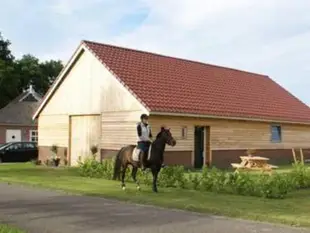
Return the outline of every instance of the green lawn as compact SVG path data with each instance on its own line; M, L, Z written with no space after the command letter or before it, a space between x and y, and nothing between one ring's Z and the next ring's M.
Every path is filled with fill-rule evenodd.
M0 224L0 233L26 233L26 232L10 226L8 225Z
M252 197L225 195L220 194L186 190L181 190L170 188L159 188L159 194L153 194L149 186L142 186L142 192L136 191L134 184L127 183L127 191L121 190L119 182L99 179L79 177L75 168L56 168L35 167L31 164L7 165L0 165L0 181L21 183L49 188L63 190L72 193L100 196L138 203L151 204L171 208L176 208L200 212L211 213L247 219L281 223L300 226L306 226L310 227L310 190L304 190L292 193L282 200L275 200Z

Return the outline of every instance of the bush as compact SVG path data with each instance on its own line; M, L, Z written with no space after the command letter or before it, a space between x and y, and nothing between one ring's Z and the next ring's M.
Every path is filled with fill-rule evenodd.
M280 175L276 174L271 176L266 174L260 174L256 175L248 173L234 173L222 171L215 168L210 169L204 168L200 176L196 174L195 175L189 174L189 183L191 183L190 187L197 190L231 194L251 196L255 196L269 198L284 198L290 189L290 183L287 183L285 176Z
M293 169L290 174L291 176L291 181L297 190L298 189L310 188L310 173L309 168L300 162L295 162L297 163L293 163Z
M87 158L83 161L80 160L78 163L79 163L79 173L81 176L95 178L101 178L110 179L112 178L113 170L113 165L112 161L104 160L106 161L100 162L95 159L96 158L92 156Z
M168 187L212 192L261 197L268 198L275 198L279 199L283 198L291 191L303 188L310 188L310 169L299 163L293 165L293 170L288 173L274 173L273 175L265 174L252 174L248 172L235 173L224 171L215 168L211 168L204 167L202 172L199 173L186 171L183 166L173 166L162 169L158 178L158 186L164 187ZM79 172L81 176L108 179L112 179L114 167L114 159L110 159L99 162L92 156L79 163ZM150 172L142 173L139 168L137 175L138 180L146 185L152 185L152 176ZM126 174L126 181L132 181L131 174L131 167L128 167Z
M274 198L281 199L285 197L288 192L292 190L291 182L290 177L288 174L280 174L276 173L272 175L260 175L260 176L257 180L257 187L259 187L260 196L267 198Z

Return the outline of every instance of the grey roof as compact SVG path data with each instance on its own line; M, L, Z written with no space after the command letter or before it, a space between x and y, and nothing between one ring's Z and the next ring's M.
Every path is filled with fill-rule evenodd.
M7 105L1 109L0 110L0 125L3 124L15 124L31 126L37 124L37 122L32 120L32 117L34 113L39 106L42 100L42 96L41 96L37 93L30 87L29 89L18 96L12 101Z

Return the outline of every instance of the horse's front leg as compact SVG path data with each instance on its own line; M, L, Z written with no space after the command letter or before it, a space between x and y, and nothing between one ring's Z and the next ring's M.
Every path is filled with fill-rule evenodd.
M159 172L161 168L161 167L158 168L153 166L151 169L153 177L153 186L152 188L153 192L157 192L156 193L158 192L157 185L157 181Z
M125 183L125 179L127 167L127 165L126 165L124 166L123 167L122 172L121 183L122 181L121 186L124 191L126 188Z
M138 167L134 166L133 165L132 173L132 177L137 186L137 190L140 190L140 186L139 182L136 177L138 169Z

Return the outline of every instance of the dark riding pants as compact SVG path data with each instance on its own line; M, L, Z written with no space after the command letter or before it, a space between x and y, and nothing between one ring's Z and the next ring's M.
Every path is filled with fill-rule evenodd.
M146 158L146 154L147 156L149 148L151 144L151 142L149 141L139 141L137 147L139 149L143 152L142 155L142 163L145 164Z

